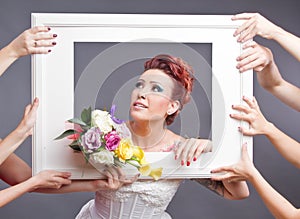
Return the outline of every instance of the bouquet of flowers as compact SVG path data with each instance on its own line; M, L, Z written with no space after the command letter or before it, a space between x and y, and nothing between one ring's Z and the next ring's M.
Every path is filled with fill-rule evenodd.
M127 163L137 168L140 173L145 176L150 176L157 181L161 176L162 172L162 168L152 169L149 163L145 159L144 151L138 146L133 145L131 138L131 134L126 125L125 122L115 117L116 106L114 104L109 112L102 110L97 110L99 109L92 110L91 107L82 111L81 118L74 118L67 121L72 124L72 127L61 134L54 140L62 139L66 137L73 141L68 145L75 151L82 151L87 161L93 164L103 164L123 166Z

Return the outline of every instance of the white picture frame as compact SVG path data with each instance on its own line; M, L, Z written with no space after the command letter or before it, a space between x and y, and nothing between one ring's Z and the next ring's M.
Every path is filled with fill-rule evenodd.
M74 89L74 43L79 42L115 42L119 43L126 42L136 43L141 42L145 43L158 42L166 43L170 42L183 43L210 43L212 50L212 129L211 137L213 144L212 152L201 155L197 162L193 162L189 167L180 165L180 161L174 161L174 152L152 152L146 153L147 160L155 166L163 166L163 178L206 178L211 176L210 171L214 168L235 163L239 160L242 142L247 142L250 156L252 158L252 137L243 136L238 130L238 126L247 125L229 118L229 114L233 112L231 104L243 104L242 97L244 95L251 97L253 93L253 72L250 71L240 74L236 68L236 57L242 53L242 45L237 42L233 35L234 30L242 23L238 21L232 21L230 15L177 15L131 14L72 14L50 13L33 13L32 18L32 26L47 26L58 35L57 44L49 55L33 55L32 60L32 96L40 98L40 105L38 109L38 116L33 135L33 154L32 159L33 175L45 169L52 169L60 171L68 171L72 173L72 179L95 179L103 177L96 169L87 164L80 153L73 153L68 146L68 140L53 141L53 139L64 131L64 121L74 117L74 95L80 95L80 89ZM125 167L124 169L129 176L136 173L135 168ZM145 56L155 55L156 51L152 51L147 54L133 54L131 60L138 56ZM116 67L127 61L121 58ZM88 107L87 103L83 101L81 107ZM130 56L129 51L123 51L126 56ZM192 54L190 59L197 59ZM198 60L191 60L195 64ZM93 89L92 85L89 89Z

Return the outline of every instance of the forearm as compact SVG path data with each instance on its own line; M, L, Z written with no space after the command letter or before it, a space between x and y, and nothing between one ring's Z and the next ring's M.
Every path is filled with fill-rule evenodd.
M265 134L266 136L279 152L282 156L294 165L299 168L300 168L300 159L299 161L300 153L300 146L299 142L296 141L281 131L274 125L270 123L268 125L267 131Z
M0 142L0 165L11 155L26 138L27 136L21 130L17 128L12 132L4 139Z
M287 51L292 55L299 61L300 61L300 38L288 32L281 28L277 28L276 32L272 35L272 39L276 41Z
M245 198L249 196L249 191L246 182L232 182L230 183L222 181L216 181L209 179L193 179L193 181L195 181L205 187L219 195L227 199L236 200Z
M12 201L35 188L35 185L31 180L27 180L23 182L14 186L12 186L8 188L1 191L0 192L0 207L2 207Z
M71 184L62 186L60 189L37 189L33 191L36 192L41 193L58 194L66 193L81 192L93 192L97 191L97 189L96 180L73 180Z
M300 111L300 101L298 100L300 95L300 89L292 84L286 81L282 78L277 66L273 60L272 62L261 71L257 72L258 80L258 81L262 87L271 93L281 101L294 109L298 111Z
M274 216L276 218L281 219L285 219L287 218L291 219L295 219L300 217L300 213L299 209L297 209L290 203L281 195L274 189L272 187L261 175L256 169L255 170L252 175L252 176L249 180L258 193L269 210Z
M7 68L15 61L19 58L12 52L12 51L9 46L7 46L0 50L0 76L4 73Z

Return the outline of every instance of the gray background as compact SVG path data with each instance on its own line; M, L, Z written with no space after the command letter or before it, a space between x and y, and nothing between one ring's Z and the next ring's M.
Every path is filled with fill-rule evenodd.
M300 17L300 2L296 0L274 1L265 0L237 1L230 0L226 1L218 0L205 1L201 0L167 0L163 1L151 0L147 1L141 0L100 0L88 1L62 0L42 1L32 0L20 1L14 0L2 1L0 5L0 47L4 46L25 29L30 28L30 13L35 12L117 13L149 13L184 14L233 14L246 11L258 11L273 21L296 35L300 35L299 23ZM240 201L229 201L222 198L190 181L186 181L180 188L168 209L173 218L233 218L273 218L268 211L257 194L250 185L251 194L248 199ZM30 193L0 209L0 218L73 218L84 203L93 197L93 193L82 193L58 195L49 195ZM24 57L10 67L0 80L0 119L1 123L0 136L4 137L15 128L22 116L24 106L30 102L31 94L30 57ZM256 166L270 183L291 202L296 206L300 206L299 191L300 174L298 170L282 158L265 137L257 136L254 140L254 161ZM280 102L260 87L255 78L254 83L254 93L260 104L261 109L267 118L292 137L299 141L299 126L300 118L298 113ZM284 78L300 87L299 72L299 63L279 46L275 43L258 38L257 40L273 50L275 58ZM17 151L17 154L30 164L31 160L31 142L29 138ZM1 184L1 189L5 188L6 184Z

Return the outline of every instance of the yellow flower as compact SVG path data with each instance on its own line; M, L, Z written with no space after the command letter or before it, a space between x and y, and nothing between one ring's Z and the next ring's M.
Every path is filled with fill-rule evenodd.
M146 165L142 165L139 169L139 172L144 176L148 176L151 172L151 166L148 164L144 164Z
M114 151L116 156L121 160L119 161L125 162L125 160L130 159L132 158L133 154L133 149L131 141L128 139L122 139L119 144L119 145L115 151Z
M158 180L161 177L163 168L159 167L161 168L151 169L151 166L148 164L145 165L143 165L139 168L139 172L144 176L149 176L153 178L154 180Z
M143 150L138 146L134 146L133 149L133 155L137 160L140 164L145 164L145 155Z
M161 168L152 169L149 175L150 176L155 180L157 180L161 177L163 168L159 167Z

